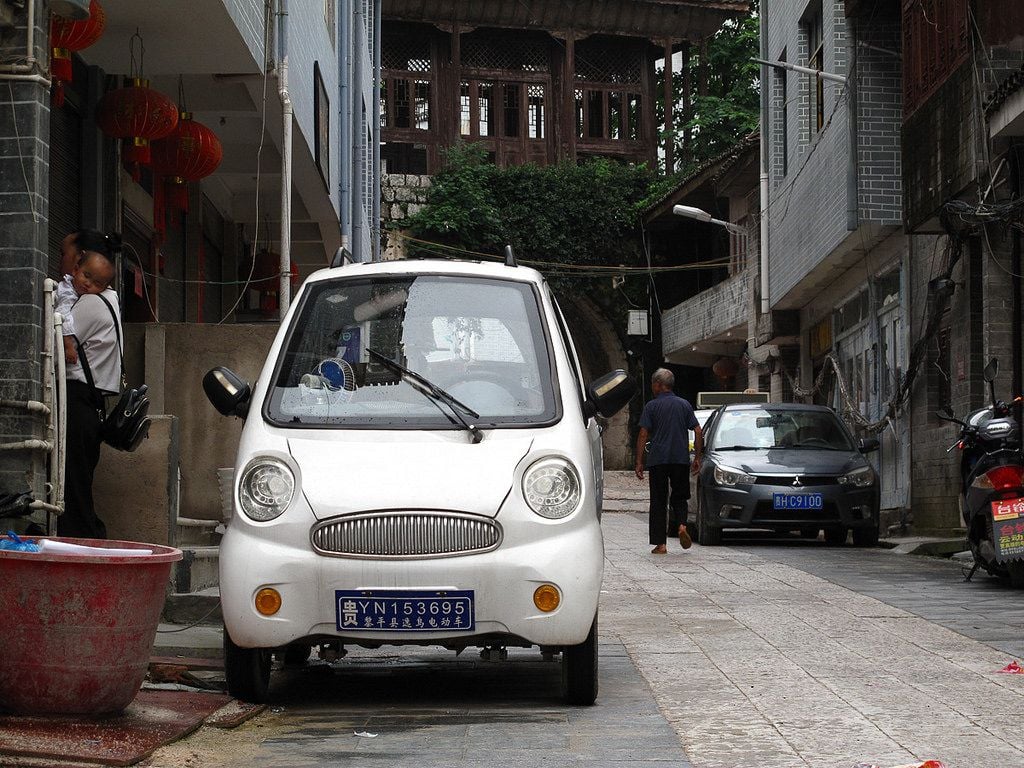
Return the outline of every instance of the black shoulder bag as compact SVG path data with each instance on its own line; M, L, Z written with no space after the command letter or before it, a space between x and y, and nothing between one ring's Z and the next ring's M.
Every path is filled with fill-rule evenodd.
M117 346L120 363L120 386L122 391L115 407L107 414L103 394L96 388L86 355L81 343L77 344L77 350L87 382L94 394L101 423L101 434L103 441L115 449L130 452L134 451L148 434L151 423L148 413L150 402L146 394L148 387L144 384L137 388L128 388L124 369L120 325L117 315L108 300L101 295L98 295L111 314L117 338Z

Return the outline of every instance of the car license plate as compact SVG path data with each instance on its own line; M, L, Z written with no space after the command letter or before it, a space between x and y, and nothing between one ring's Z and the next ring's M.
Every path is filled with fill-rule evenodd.
M414 591L396 590L335 590L337 630L344 631L431 632L436 631L470 631L474 629L474 592L469 590Z
M997 521L1002 521L1024 517L1024 498L1012 498L1010 499L1000 500L991 502L991 507L993 519Z
M819 510L823 508L823 501L822 494L818 493L804 493L800 494L788 493L773 493L773 506L775 510Z

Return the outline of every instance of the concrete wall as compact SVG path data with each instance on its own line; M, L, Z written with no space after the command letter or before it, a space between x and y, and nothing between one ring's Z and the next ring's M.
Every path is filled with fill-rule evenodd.
M663 349L667 355L674 351L716 336L736 326L746 325L750 313L749 298L751 270L744 271L723 281L692 298L662 313L662 323Z
M148 438L132 453L121 452L104 445L94 479L94 497L97 513L106 524L109 538L163 544L174 544L174 525L178 510L178 471L180 459L179 429L178 420L171 416L156 416L153 420Z
M263 44L264 28L264 0L222 0L229 14L250 50L254 61L262 64L264 60L264 48Z
M209 369L217 365L227 366L252 384L260 373L277 330L277 324L230 325L150 324L126 326L127 345L137 351L129 361L131 378L144 379L152 391L153 411L175 416L178 420L181 467L180 512L182 516L209 519L220 519L220 501L216 470L220 467L233 466L242 425L242 420L220 416L208 401L202 389L202 378ZM138 351L144 347L144 361L139 360ZM139 367L144 367L145 374L138 375Z

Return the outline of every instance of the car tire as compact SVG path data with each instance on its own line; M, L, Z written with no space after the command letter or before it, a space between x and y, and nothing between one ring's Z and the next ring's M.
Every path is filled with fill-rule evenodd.
M826 543L831 546L841 546L846 543L848 530L845 526L832 526L824 528L824 535Z
M721 545L722 537L722 529L711 525L708 511L699 494L698 494L696 515L697 519L697 543L703 546L717 546Z
M877 547L879 540L879 533L878 524L874 523L871 527L863 528L853 528L853 544L857 547Z
M801 539L810 540L816 540L818 537L820 529L816 528L803 528L799 530L799 535Z
M590 706L595 703L598 692L598 672L599 668L597 635L598 631L598 619L595 614L588 636L582 644L565 647L562 653L562 674L565 699L569 705Z
M267 703L271 670L271 650L262 648L241 648L234 643L225 628L223 635L224 663L228 693L235 698L252 703L260 704Z

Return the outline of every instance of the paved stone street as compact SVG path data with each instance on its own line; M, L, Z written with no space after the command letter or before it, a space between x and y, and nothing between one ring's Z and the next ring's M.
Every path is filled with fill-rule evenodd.
M355 651L339 665L276 673L271 712L233 732L200 733L153 756L148 766L222 765L283 766L346 765L413 766L490 766L503 761L523 768L577 764L590 766L691 765L695 768L851 768L862 761L886 767L935 757L951 768L1024 765L1018 722L1024 714L1024 677L996 672L1024 652L1024 596L980 574L968 585L957 562L777 537L728 537L724 547L683 550L671 540L668 556L653 556L649 552L641 486L620 475L609 489L609 511L604 518L607 560L601 611L601 694L594 708L570 708L559 701L559 665L541 661L536 651L512 651L508 661L485 663L469 652L460 657L431 649ZM377 734L376 738L354 736L357 731Z

